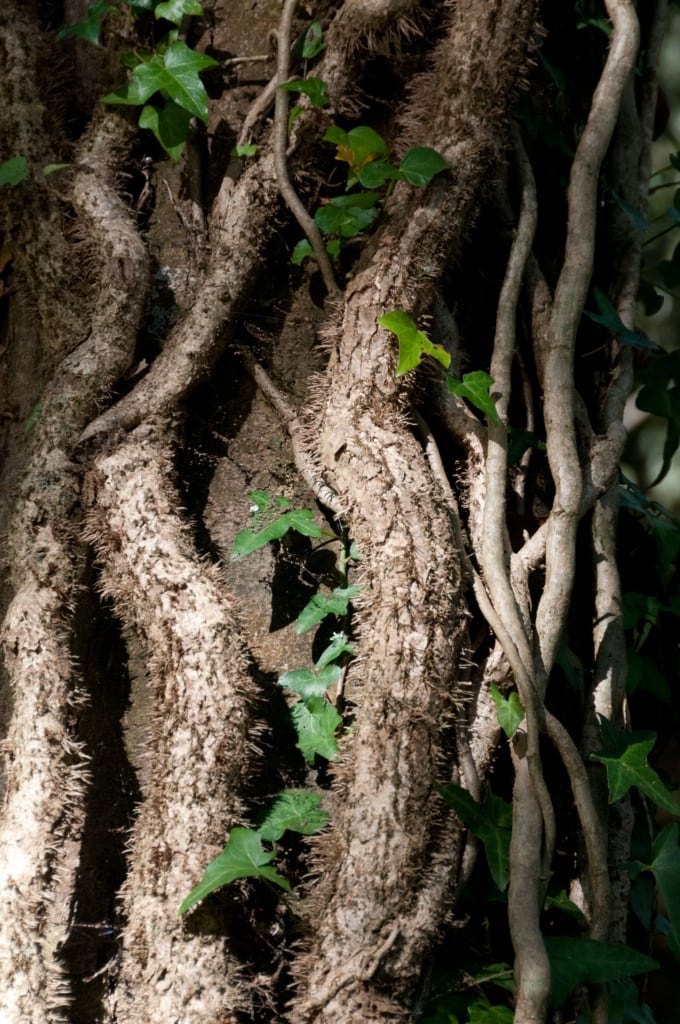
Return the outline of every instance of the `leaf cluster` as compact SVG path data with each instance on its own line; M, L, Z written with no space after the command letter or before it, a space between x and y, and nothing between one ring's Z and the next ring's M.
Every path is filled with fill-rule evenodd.
M495 404L489 391L494 381L486 371L474 371L464 374L461 380L448 372L451 358L448 352L440 345L431 342L425 333L419 330L410 316L402 310L393 310L380 317L378 323L397 336L399 348L397 375L402 375L417 367L425 355L437 360L443 368L446 385L450 392L468 401L476 408L488 416L493 423L499 422Z
M123 60L131 72L128 84L102 97L102 103L140 106L139 126L151 131L173 161L180 158L188 136L190 122L193 116L206 123L208 116L208 100L205 88L199 76L202 71L217 65L217 60L193 50L177 36L185 18L203 15L203 8L197 0L119 0L139 12L152 12L156 20L163 20L174 26L148 54L130 54ZM104 17L120 8L97 0L84 19L58 33L59 39L74 35L98 46Z

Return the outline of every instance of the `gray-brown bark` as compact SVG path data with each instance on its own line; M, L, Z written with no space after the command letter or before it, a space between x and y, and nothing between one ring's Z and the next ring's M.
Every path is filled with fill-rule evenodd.
M224 66L210 81L211 113L206 137L198 129L179 171L163 161L142 174L124 113L87 106L110 71L106 58L89 68L79 101L87 107L75 144L45 126L51 115L40 63L57 43L39 28L39 4L9 0L0 16L0 119L11 155L26 154L35 180L8 194L1 224L13 263L4 380L18 395L4 422L1 520L9 538L4 609L4 803L0 819L0 1016L10 1024L102 1019L117 1024L270 1021L284 1014L297 1024L375 1024L416 1019L428 995L427 974L475 861L475 850L433 786L452 779L478 799L495 762L509 767L487 683L517 687L526 709L526 750L517 745L508 914L516 958L517 1021L544 1021L550 984L540 922L561 796L544 777L539 732L553 743L571 784L588 849L578 873L591 935L607 934L606 811L592 799L577 745L544 701L575 583L574 539L578 524L592 511L597 616L613 616L612 629L596 626L592 708L621 717L623 698L614 494L630 368L616 353L602 360L602 376L617 391L582 400L574 378L576 328L591 280L597 177L618 116L620 132L637 114L630 73L637 51L636 20L629 0L611 0L612 46L598 84L572 171L565 253L549 250L535 227L541 208L515 114L542 36L536 0L463 0L441 6L415 0L359 0L311 5L324 24L327 50L312 72L327 81L333 112L307 110L289 137L282 102L271 127L274 61L261 62L281 4L207 3L200 48L213 46ZM254 487L319 502L334 513L361 553L352 626L358 652L344 680L349 725L329 774L306 772L334 813L327 832L289 856L301 899L278 907L261 882L244 883L179 918L178 906L236 826L250 823L272 788L300 780L272 675L294 667L304 651L291 626L270 637L270 613L290 624L299 596L278 597L288 549L259 555L251 571L226 565L233 535L248 523L246 492ZM67 950L93 882L85 868L85 818L92 814L89 736L80 711L99 665L73 637L103 607L117 621L131 698L149 708L146 729L108 721L138 772L139 798L128 798L125 881L108 894L118 945L113 960L77 975ZM335 262L338 292L327 296L313 269L291 270L288 252L298 236L284 203L313 209L341 192L343 176L319 142L332 117L351 128L361 109L401 156L412 145L434 147L451 167L424 190L398 182L373 233ZM408 312L450 349L456 373L491 366L500 423L490 424L428 374L396 377L396 342L377 320L394 308ZM527 466L508 468L508 425L547 431L546 487L531 492ZM617 142L616 159L629 202L641 202L653 87L647 82L637 151ZM629 234L620 247L620 314L627 320L637 284L640 250ZM508 510L515 505L547 521L511 549ZM245 169L229 154L242 132L258 141L258 155ZM393 79L389 104L371 94L387 60ZM83 42L62 47L69 72L83 71ZM64 157L73 165L45 185L38 168ZM592 714L585 749L597 744ZM337 582L327 559L320 580ZM310 588L307 564L295 585ZM291 925L280 948L271 936Z

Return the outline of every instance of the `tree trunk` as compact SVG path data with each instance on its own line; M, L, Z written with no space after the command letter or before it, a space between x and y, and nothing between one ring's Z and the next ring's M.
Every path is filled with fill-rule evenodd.
M211 100L207 128L194 119L180 163L171 162L129 108L98 101L125 80L118 52L159 43L152 14L124 4L104 22L99 50L79 37L56 41L56 30L87 15L88 4L7 1L0 15L0 158L27 157L29 180L2 188L3 446L1 522L7 541L2 608L4 800L0 823L0 1005L3 1024L98 1020L126 1024L270 1021L339 1024L418 1020L433 997L432 971L470 911L458 908L475 869L475 841L443 801L436 783L456 783L478 801L491 774L514 771L508 914L516 1022L546 1020L551 980L540 920L569 783L578 816L570 878L592 939L625 939L626 881L606 870L608 845L626 860L627 815L608 833L606 790L596 768L587 780L584 759L601 744L597 715L623 720L625 663L616 539L616 480L623 444L623 408L632 386L631 350L579 323L593 283L609 295L629 328L640 274L640 240L619 205L599 203L603 178L635 210L645 206L663 4L640 28L630 0L606 0L613 32L577 31L571 12L544 12L538 0L345 0L344 4L213 1L180 26L192 48L219 61L202 75ZM319 641L296 635L293 622L310 595L340 582L338 546L289 537L230 564L233 537L250 523L248 491L284 495L353 542L359 554L350 627L357 655L344 667L338 759L302 765L277 676L319 658ZM376 226L348 242L332 265L319 249L299 268L290 263L291 249L309 227L289 208L313 211L343 193L346 168L321 139L329 125L370 125L388 138L393 165L414 147L432 147L449 167L426 186L392 182ZM249 826L282 788L296 786L320 794L333 819L320 836L279 850L298 895L280 899L260 880L238 881L180 917L177 908L237 827ZM445 387L438 363L398 376L395 336L378 319L395 309L410 314L449 355L454 375L491 370L492 416ZM307 70L289 44L318 18L326 47L308 72L327 83L330 107L307 105L287 128L287 94L272 85ZM593 652L581 709L575 717L560 694L559 655L564 646ZM563 34L581 75L558 95L561 147L544 144L556 87L545 71ZM489 683L518 692L526 716L511 751L499 727ZM534 448L510 457L508 429L531 432ZM574 606L596 570L595 600ZM253 140L258 153L240 159L233 147Z

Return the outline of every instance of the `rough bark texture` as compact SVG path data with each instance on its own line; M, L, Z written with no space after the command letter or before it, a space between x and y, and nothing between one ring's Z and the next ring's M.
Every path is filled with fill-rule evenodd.
M633 87L638 25L629 0L610 0L611 45L533 0L351 0L283 6L297 34L319 18L327 47L310 72L327 82L330 108L305 107L289 134L268 35L288 48L280 0L215 0L182 26L189 43L221 63L203 76L211 99L208 127L192 126L183 160L175 167L136 126L135 111L99 105L96 97L121 83L116 52L154 44L155 20L126 7L103 24L101 49L54 37L62 23L85 15L87 4L7 0L0 12L0 160L25 154L31 178L1 192L2 452L0 523L7 545L2 602L3 807L0 816L0 1017L3 1024L225 1024L388 1024L444 1011L431 976L492 929L479 913L468 935L467 885L481 870L476 846L434 784L452 781L480 802L491 777L514 807L508 904L499 959L516 957L516 1022L545 1020L550 981L541 920L557 831L578 815L586 849L574 838L559 882L580 890L588 934L603 939L609 929L605 843L616 860L612 936L625 938L626 855L631 827L624 809L609 821L601 775L587 780L583 760L600 742L596 711L622 722L625 698L615 479L632 366L615 338L597 348L597 387L577 377L578 324L589 288L607 261L594 249L598 180L604 161L629 205L644 206L659 24L647 28L643 87ZM292 267L300 199L310 214L345 192L347 167L321 139L329 125L371 125L388 139L394 163L413 147L434 147L450 167L423 189L398 181L371 231L349 240L323 283L314 260ZM337 760L302 764L277 675L318 660L327 634L297 636L293 621L312 594L338 586L345 540L361 553L351 581L362 585L346 623L357 653L344 670ZM297 892L281 900L259 880L239 881L180 918L177 908L237 826L253 824L280 789L305 786L322 797L332 821L313 841L284 839L276 861ZM448 351L454 376L492 367L498 423L446 387L434 365L397 377L397 343L378 318L394 309L407 313ZM249 490L285 496L343 535L329 544L289 536L239 563L228 562L235 534L250 524ZM577 156L543 152L532 118L549 117L554 87L535 54L562 33L591 70L561 118ZM571 616L585 632L595 667L583 685L581 718L570 716L554 658L572 634ZM628 325L639 278L640 241L617 220L603 225L618 247L610 292ZM488 683L517 690L527 714L511 756L502 735ZM510 465L508 427L548 436L548 456L536 447ZM584 571L575 562L577 528L587 522L592 542ZM234 145L254 141L259 149L249 163L232 155ZM543 770L547 743L556 749L557 783ZM576 609L571 597L594 578L596 593ZM45 163L70 164L45 179ZM291 74L306 74L293 48Z

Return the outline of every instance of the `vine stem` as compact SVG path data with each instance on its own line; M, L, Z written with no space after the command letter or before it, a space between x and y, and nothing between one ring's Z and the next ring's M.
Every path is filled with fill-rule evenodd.
M288 135L288 92L279 87L288 81L290 72L290 54L292 26L297 0L285 0L278 31L277 84L276 90L273 141L274 165L279 189L284 200L302 228L312 247L328 291L331 296L338 296L340 292L320 231L298 196L289 177L287 159Z

